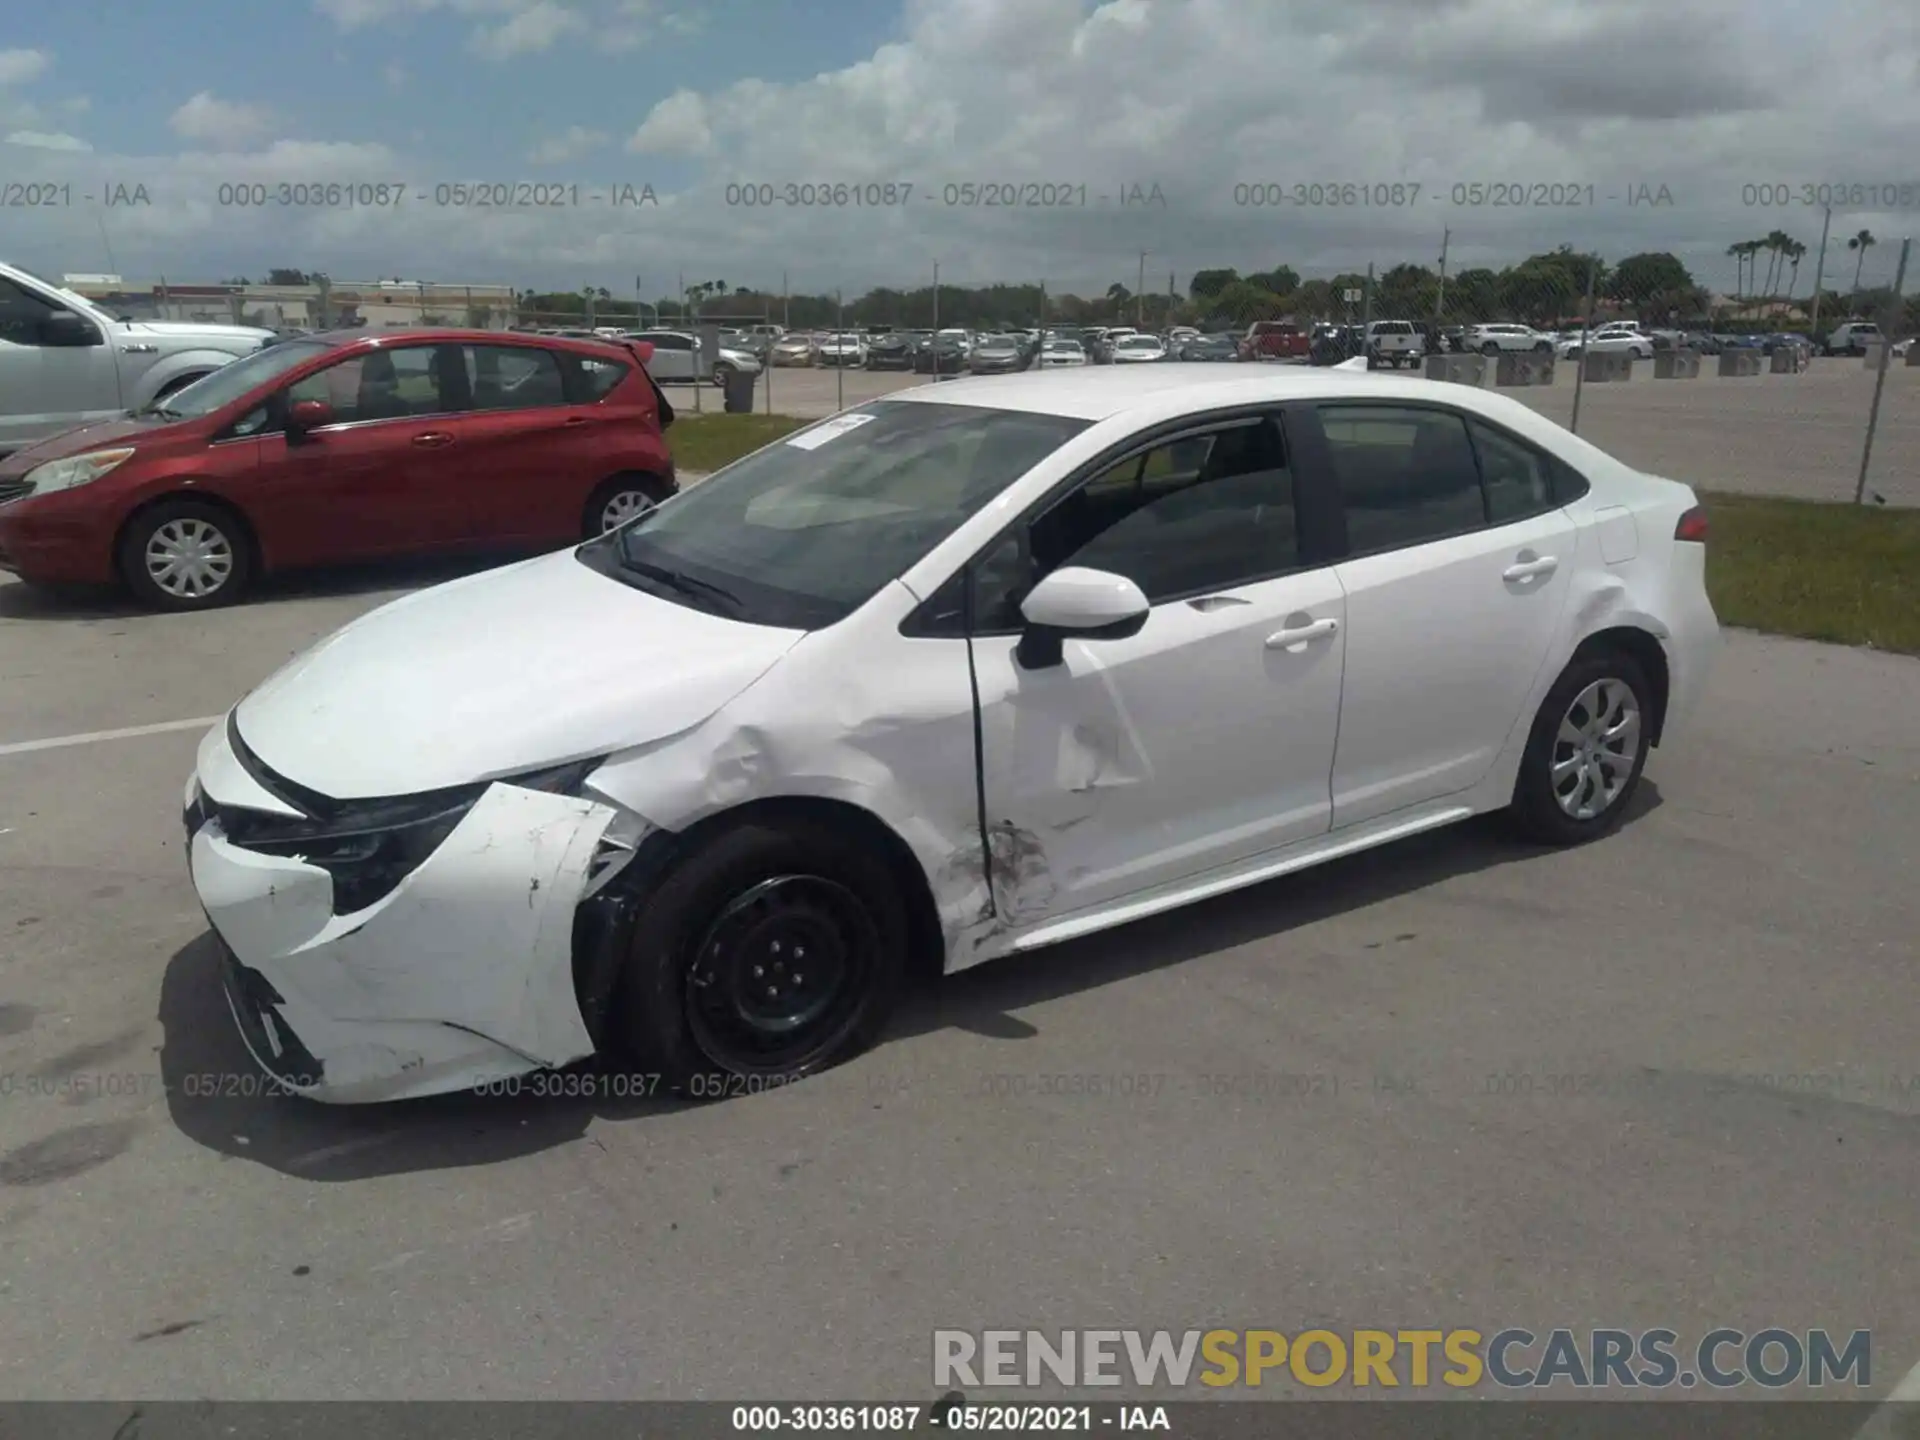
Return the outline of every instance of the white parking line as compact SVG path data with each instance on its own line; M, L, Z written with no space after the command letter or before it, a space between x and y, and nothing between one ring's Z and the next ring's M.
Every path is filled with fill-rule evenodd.
M1920 1409L1920 1363L1916 1363L1903 1377L1856 1435L1854 1440L1900 1440L1918 1432L1901 1422L1911 1420L1915 1412Z
M157 723L148 725L82 733L34 740L0 744L0 757L196 729L206 729L218 723L222 717L217 715Z

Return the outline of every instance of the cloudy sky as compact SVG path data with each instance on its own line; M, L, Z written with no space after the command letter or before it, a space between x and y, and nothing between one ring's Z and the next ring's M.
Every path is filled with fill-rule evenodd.
M1202 267L1290 265L1307 276L1437 257L1450 229L1450 268L1502 263L1567 241L1615 259L1642 249L1673 249L1719 289L1733 281L1726 245L1778 228L1816 247L1823 186L1836 187L1833 232L1893 239L1920 229L1920 3L1910 0L563 0L196 0L190 11L97 0L17 8L0 38L0 255L48 274L109 272L184 283L289 266L355 279L381 278L668 293L680 276L814 292L926 283L934 262L953 283L1035 280L1086 294L1146 271L1153 289ZM1866 279L1891 279L1897 244L1872 250ZM1842 239L1829 254L1829 284L1853 279ZM1048 204L980 205L997 186ZM475 209L511 184L523 210Z

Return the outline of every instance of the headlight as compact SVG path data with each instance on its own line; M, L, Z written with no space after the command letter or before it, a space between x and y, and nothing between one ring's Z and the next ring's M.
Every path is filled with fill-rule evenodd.
M106 474L137 453L131 446L87 452L77 455L47 462L31 470L24 479L31 487L30 495L42 495L81 486Z
M226 840L247 850L300 860L327 871L333 882L334 913L349 915L383 899L445 842L493 782L478 783L406 797L340 802L326 818L289 819L247 811L227 815ZM574 796L603 758L592 758L500 780L502 785Z

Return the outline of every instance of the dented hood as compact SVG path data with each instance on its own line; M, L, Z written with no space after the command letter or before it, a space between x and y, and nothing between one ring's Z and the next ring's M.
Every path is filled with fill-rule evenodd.
M799 640L804 632L738 623L640 592L589 569L568 551L472 576L407 596L353 622L286 665L240 703L235 722L246 747L277 774L334 799L398 796L510 775L645 743L698 725L760 677Z

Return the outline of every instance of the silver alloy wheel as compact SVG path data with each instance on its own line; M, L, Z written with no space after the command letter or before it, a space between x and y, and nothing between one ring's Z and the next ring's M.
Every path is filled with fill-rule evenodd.
M1599 817L1613 805L1632 776L1640 749L1641 715L1633 689L1618 679L1603 678L1587 686L1576 696L1560 722L1552 753L1551 788L1561 810L1572 819L1584 821Z
M229 582L235 569L235 551L229 537L211 522L193 516L168 521L154 531L145 548L144 560L148 576L159 590L178 599L202 599L219 591Z
M605 534L624 524L653 507L654 501L640 489L619 490L608 497L601 514L601 533Z

